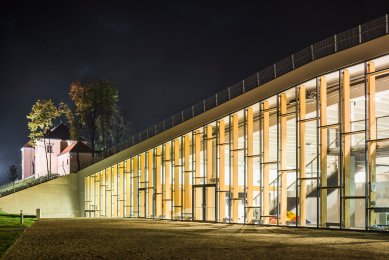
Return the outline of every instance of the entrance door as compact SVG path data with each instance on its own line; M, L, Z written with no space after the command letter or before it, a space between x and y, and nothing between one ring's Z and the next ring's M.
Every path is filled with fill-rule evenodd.
M192 211L193 213L193 220L202 221L216 221L216 187L213 183L209 185L193 185L192 195L193 203L192 202L193 207Z

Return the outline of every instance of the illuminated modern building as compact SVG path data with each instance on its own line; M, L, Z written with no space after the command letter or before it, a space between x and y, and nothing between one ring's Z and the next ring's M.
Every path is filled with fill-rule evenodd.
M75 174L71 174L0 197L0 207L7 212L16 212L21 209L30 214L40 207L47 216L80 216L104 218L123 217L258 224L323 227L353 229L387 229L389 222L389 52L388 15L377 19L314 44L261 71L217 94L132 137L122 150Z
M381 228L389 224L389 50L388 15L329 38L306 48L159 124L131 139L130 147L107 158L79 172L81 213L88 217L133 217L178 220L322 227L322 228L369 229Z

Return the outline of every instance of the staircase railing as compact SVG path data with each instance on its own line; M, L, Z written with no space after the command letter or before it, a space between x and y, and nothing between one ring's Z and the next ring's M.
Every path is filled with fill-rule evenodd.
M313 158L307 163L305 167L307 168L308 167L311 165L311 173L315 172L314 171L313 167L315 166L313 164L317 158L318 158L317 153L314 158ZM277 200L278 196L276 195L272 200L270 204L271 205L273 205L270 211L271 213L277 206ZM295 187L293 190L292 188L296 186L297 182L297 180L294 181L294 182L287 186L287 191L295 191ZM308 190L307 192L307 196L314 190L317 188L317 182L316 185L312 185ZM337 166L335 164L335 168L332 172L331 170L331 174L327 176L327 179L334 175L338 170ZM339 141L338 138L336 138L327 146L329 147L336 142ZM277 178L276 178L268 185L270 186L274 185L277 181ZM332 166L331 165L327 167L329 168Z

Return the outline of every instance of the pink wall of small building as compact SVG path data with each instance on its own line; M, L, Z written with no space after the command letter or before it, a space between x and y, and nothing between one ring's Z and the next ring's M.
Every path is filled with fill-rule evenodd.
M24 147L21 149L22 155L22 164L21 162L22 170L22 179L25 179L34 175L35 153L35 149L31 147Z

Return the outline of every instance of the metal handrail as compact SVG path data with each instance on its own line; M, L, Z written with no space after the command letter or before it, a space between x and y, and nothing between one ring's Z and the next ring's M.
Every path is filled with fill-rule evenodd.
M274 206L270 209L270 213L273 210L277 207L276 203L277 199L278 196L276 195L272 200L270 204ZM306 195L307 196L317 188L317 182L315 185L311 185L309 189L307 190ZM327 174L327 179L331 178L333 175L337 174L338 170L338 169L336 166L335 168L328 176ZM289 188L297 184L297 182L295 181L290 185L288 186L287 190L289 190Z
M388 34L388 13L386 15L330 37L309 46L270 66L237 83L198 103L188 108L181 111L175 115L168 118L132 136L122 143L111 147L102 152L102 156L105 158L148 139L181 123L207 111L249 91L302 66L321 58L383 36Z
M307 167L310 165L312 165L315 160L316 160L318 156L316 155L312 160L307 163L305 167ZM289 189L297 184L297 180L294 180L288 187L287 185L287 190L291 190ZM311 186L311 188L307 193L307 194L314 190L316 188L317 184L316 183L316 187L315 185ZM326 177L329 178L334 174L337 172L337 166L334 171L329 175ZM335 143L335 142L339 140L336 138L327 146L330 146ZM274 205L276 200L278 196L275 196L272 200L272 204ZM277 178L276 178L268 185L270 186L276 182L277 180ZM272 210L276 207L275 205ZM313 172L313 170L310 171ZM330 167L329 165L328 168Z
M8 195L13 193L36 185L56 178L60 175L56 174L51 174L49 177L48 175L35 178L29 178L27 179L9 183L1 186L0 189L0 197Z

